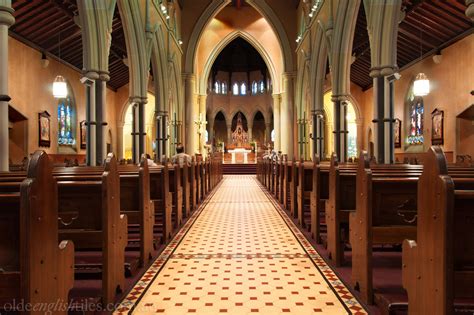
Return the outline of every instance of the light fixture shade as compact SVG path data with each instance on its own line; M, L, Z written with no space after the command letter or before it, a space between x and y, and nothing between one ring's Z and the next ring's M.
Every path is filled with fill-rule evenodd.
M54 83L53 84L53 96L56 98L66 98L68 94L67 88L67 84L65 78L60 75L58 75L55 79Z
M415 82L414 80L413 92L415 96L425 96L429 94L430 90L430 85L429 81L427 77L424 73L419 73L416 77Z

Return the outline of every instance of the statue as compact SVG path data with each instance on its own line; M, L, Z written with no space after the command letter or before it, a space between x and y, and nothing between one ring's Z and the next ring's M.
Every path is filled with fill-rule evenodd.
M242 147L246 145L248 145L248 133L243 129L242 116L240 112L239 113L237 117L237 125L235 130L232 134L232 143L237 147Z

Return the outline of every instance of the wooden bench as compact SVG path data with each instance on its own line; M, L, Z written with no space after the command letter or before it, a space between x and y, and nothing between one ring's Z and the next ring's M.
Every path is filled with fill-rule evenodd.
M10 183L10 192L5 192L0 189L0 310L8 304L13 305L13 301L20 301L47 308L56 305L60 307L55 314L67 314L65 308L68 304L68 294L74 283L74 244L68 240L58 241L58 229L57 184L52 175L52 168L47 154L41 151L36 151L28 165L27 178L20 183L16 181Z
M173 164L175 165L169 164L169 191L172 197L172 208L173 228L178 230L180 226L181 227L183 219L183 189L181 183L181 177L182 169L179 164Z
M59 239L64 240L71 240L75 243L76 255L78 251L101 251L102 286L102 303L106 304L114 302L117 293L121 293L125 284L125 248L127 244L127 216L120 213L120 180L117 168L117 163L114 155L109 155L105 162L105 167L100 181L58 181L59 229ZM87 262L79 267L88 269ZM76 270L79 266L77 260Z
M303 228L311 228L312 219L311 216L311 209L315 207L316 190L315 192L312 188L317 186L313 183L315 178L314 174L318 161L316 160L313 162L305 162L304 159L301 159L298 165L298 174L297 199L297 210L298 224Z
M172 214L172 196L169 190L170 185L169 182L169 173L168 164L166 163L163 165L154 166L150 167L150 197L153 202L155 207L154 211L155 215L154 231L155 237L160 238L161 244L166 244L171 238L173 233Z
M474 297L474 181L473 176L462 177L462 172L452 171L460 177L455 179L449 174L445 157L440 147L432 147L428 152L424 160L424 170L418 184L418 213L416 238L411 238L403 242L403 287L407 290L409 303L408 308L409 314L453 314L455 310L455 299L468 299L472 304Z

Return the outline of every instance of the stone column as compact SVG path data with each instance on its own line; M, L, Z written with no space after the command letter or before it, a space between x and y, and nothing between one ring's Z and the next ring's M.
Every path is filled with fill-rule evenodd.
M201 116L203 122L206 121L206 109L207 95L200 95L199 98L199 112ZM205 142L204 131L207 129L205 124L201 128L201 132L202 132L200 136L201 138L200 143L200 147L199 149L201 153L204 156L206 152L204 147L206 143Z
M281 123L281 127L285 128L285 132L281 132L281 151L287 154L289 159L293 158L296 145L297 147L297 142L294 137L295 133L296 123L294 117L293 95L294 89L294 73L283 73L283 91L281 99L281 118L280 116Z
M358 118L356 121L357 131L357 149L358 155L363 150L364 146L364 137L363 120L362 118Z
M474 0L466 0L467 9L466 10L466 16L468 16L473 22L474 20Z
M394 134L393 126L394 122L394 87L393 80L389 80L387 74L393 73L392 69L388 68L381 71L377 69L370 71L374 81L374 118L372 121L374 124L374 155L378 163L389 164L394 163L394 144L393 140ZM396 78L392 74L390 77Z
M80 81L85 85L86 89L86 126L87 130L86 149L86 162L88 166L97 166L97 159L96 132L97 128L96 105L96 80L99 77L97 73L93 72L88 72Z
M132 160L134 164L138 163L139 159L139 126L138 109L138 105L136 104L132 104L132 134L131 132L132 138Z
M107 135L106 126L108 125L107 121L106 112L106 83L109 79L108 74L100 74L99 78L95 82L95 89L96 91L95 96L96 100L95 100L96 134L96 165L102 165L108 154L107 150L106 139Z
M315 155L318 155L319 158L322 159L324 158L323 153L324 155L324 143L325 139L324 128L324 116L322 110L313 110L311 114L312 124L312 153L311 160L313 160Z
M253 140L253 129L252 127L248 127L248 138L249 142L252 142Z
M270 143L271 141L271 122L266 122L265 125L265 143Z
M141 99L137 99L138 113L138 157L137 162L138 164L142 155L142 154L146 153L146 147L145 149L146 143L145 121L145 105L147 102L147 100L143 98L139 98Z
M0 1L0 171L9 171L9 130L8 107L8 103L11 99L8 95L8 30L10 26L14 24L15 20L12 14L14 12L11 6L11 1Z
M168 125L168 111L159 111L156 115L156 145L155 154L158 162L162 160L163 155L167 156L167 142L169 138L167 125Z
M274 123L275 137L274 146L274 150L277 151L281 150L281 137L280 130L281 126L280 111L280 106L281 96L278 94L274 94L272 95L273 99L273 105L274 105L273 109Z
M214 136L214 119L213 117L209 117L209 123L208 121L209 127L209 141L211 144L212 145L215 143L213 142Z
M117 126L117 152L118 160L124 159L124 147L123 149L124 137L123 132L124 126L124 122L122 121L120 121Z
M187 73L183 75L185 91L185 137L184 142L187 154L194 155L196 148L196 129L194 121L198 117L197 113L198 113L196 104L194 102L195 78L194 74Z
M227 124L227 142L226 146L229 146L227 145L232 144L232 132L231 128L232 126L231 124Z
M344 163L347 159L347 140L348 136L347 119L346 120L347 112L347 103L344 96L337 96L333 95L332 99L334 106L334 151L337 155L339 161Z

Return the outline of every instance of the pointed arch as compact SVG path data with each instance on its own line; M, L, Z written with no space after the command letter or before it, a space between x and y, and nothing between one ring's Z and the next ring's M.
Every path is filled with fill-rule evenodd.
M206 94L207 82L212 66L219 55L226 46L231 42L238 37L240 37L245 40L255 48L259 53L262 57L269 71L272 82L276 82L277 75L275 66L270 56L263 46L251 35L245 32L239 30L231 33L221 40L218 45L214 47L209 56L204 67L203 74L200 79L199 86L199 94ZM240 84L239 89L240 91Z

